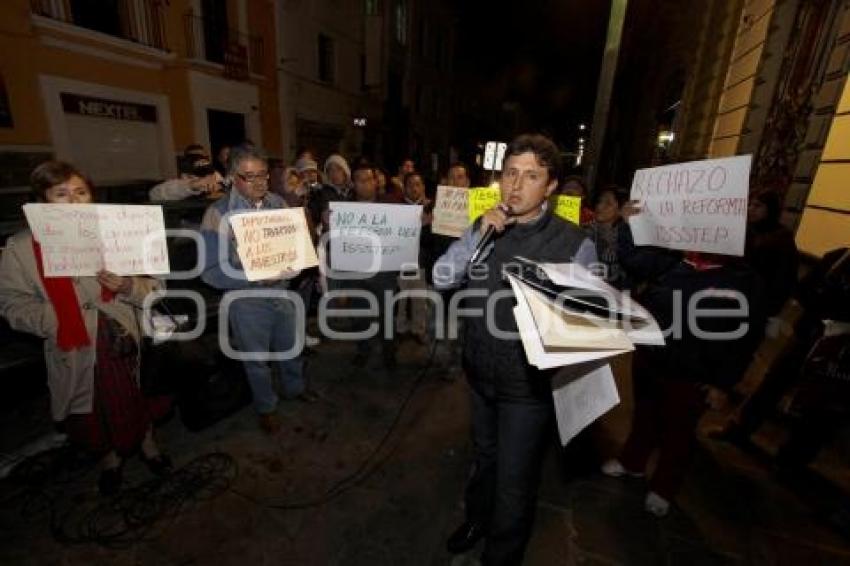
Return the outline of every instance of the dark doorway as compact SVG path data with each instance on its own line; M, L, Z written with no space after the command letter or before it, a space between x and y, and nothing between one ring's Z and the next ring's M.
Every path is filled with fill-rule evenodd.
M245 118L245 114L209 109L207 110L208 120L208 125L210 144L213 155L217 155L220 148L225 145L233 146L241 143L246 140Z
M222 64L224 63L225 46L227 41L228 27L227 4L225 0L202 0L203 29L206 60Z
M384 106L384 110L387 135L385 139L384 150L386 163L392 171L398 166L401 159L410 154L411 150L409 146L409 120L408 109L403 106L403 86L401 72L392 68L388 73L388 95Z

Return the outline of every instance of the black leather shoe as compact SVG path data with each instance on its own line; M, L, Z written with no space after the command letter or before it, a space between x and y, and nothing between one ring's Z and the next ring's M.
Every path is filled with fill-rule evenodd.
M464 522L461 526L457 528L454 532L448 539L446 545L448 551L453 554L459 554L464 553L473 548L478 541L486 534L484 527L479 523Z

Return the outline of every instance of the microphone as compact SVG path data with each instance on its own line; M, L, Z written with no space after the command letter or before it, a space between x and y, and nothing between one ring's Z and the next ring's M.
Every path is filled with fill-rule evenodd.
M494 226L490 224L477 244L468 263L471 266L476 265L480 262L482 253L495 237L497 233ZM497 206L509 216L512 214L511 206L501 203Z

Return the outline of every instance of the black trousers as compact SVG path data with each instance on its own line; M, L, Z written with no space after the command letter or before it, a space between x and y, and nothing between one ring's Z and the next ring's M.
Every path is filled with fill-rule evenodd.
M549 442L553 417L553 401L523 400L506 400L484 395L471 387L472 417L472 436L474 452L474 468L465 493L467 520L484 524L488 531L482 562L485 566L517 565L521 563L533 526L542 460Z
M360 317L352 318L352 331L365 331L372 323L377 322L379 328L377 339L381 342L384 356L391 357L395 356L394 317L387 323L387 304L386 291L393 292L397 289L398 272L380 272L364 279L338 281L335 288L348 290L365 291L376 297L378 307L377 320L373 317ZM369 308L369 301L362 297L351 297L349 309L365 310ZM368 354L371 348L371 340L359 340L357 344L357 351Z

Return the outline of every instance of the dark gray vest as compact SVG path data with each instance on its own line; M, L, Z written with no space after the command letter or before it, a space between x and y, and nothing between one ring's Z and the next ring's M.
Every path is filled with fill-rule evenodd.
M541 372L528 364L522 345L518 338L514 340L501 340L493 336L487 326L487 298L472 297L465 302L465 307L483 310L483 315L465 319L464 365L471 385L484 395L517 398L541 398L551 396L548 378L551 372ZM502 271L505 264L511 263L513 257L520 256L539 262L567 263L572 260L586 236L580 228L552 214L551 208L536 222L514 225L496 239L493 250L483 263L486 267L486 278L470 278L467 289L485 289L488 296L502 289L510 289L510 284L503 278ZM504 331L516 332L516 323L513 315L514 299L511 295L496 302L493 319L498 328Z

